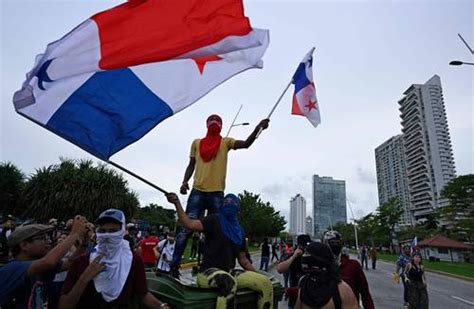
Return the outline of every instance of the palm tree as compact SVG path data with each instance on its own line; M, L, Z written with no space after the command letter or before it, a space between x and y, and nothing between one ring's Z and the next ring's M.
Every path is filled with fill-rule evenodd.
M101 211L110 208L121 209L129 219L139 205L136 193L132 192L128 187L127 181L119 173L103 164L95 166L92 161L88 160L75 161L62 159L60 164L38 169L30 178L26 184L22 200L28 206L24 214L27 218L34 218L43 223L53 217L63 221L79 214L84 215L90 220L94 220Z

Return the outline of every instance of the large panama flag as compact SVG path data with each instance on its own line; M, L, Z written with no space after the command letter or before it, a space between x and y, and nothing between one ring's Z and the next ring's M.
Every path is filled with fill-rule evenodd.
M182 110L234 75L247 69L262 67L262 58L269 44L269 34L267 30L252 29L249 20L244 15L242 0L134 0L97 14L84 22L60 39L48 45L45 53L38 56L21 89L15 93L13 100L16 111L22 115L102 159L108 160L113 154L139 139L163 120Z

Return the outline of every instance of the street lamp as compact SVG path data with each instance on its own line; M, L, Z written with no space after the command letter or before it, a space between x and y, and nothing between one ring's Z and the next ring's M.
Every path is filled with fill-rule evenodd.
M458 66L465 64L468 65L474 65L474 63L469 62L465 62L457 60L453 60L455 61L451 61L449 64L449 65Z
M228 133L227 131L226 137L228 136L232 128L238 126L245 126L250 124L247 122L246 122L235 124L235 122L243 106L244 105L241 105L235 116L231 125L229 128Z
M355 238L357 254L359 256L358 236L357 231L356 220L353 211L351 203L352 204L346 197L346 200L349 206L352 216L354 228Z

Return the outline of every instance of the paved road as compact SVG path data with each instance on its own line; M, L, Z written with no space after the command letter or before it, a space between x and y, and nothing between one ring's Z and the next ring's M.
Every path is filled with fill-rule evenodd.
M430 309L474 309L474 282L470 282L428 272L427 275ZM389 309L403 309L403 286L397 284L392 281L392 275L395 264L381 261L377 261L377 270L370 269L365 271L369 283L370 289L376 308ZM283 276L277 273L274 264L270 262L268 272L273 274L283 283ZM258 269L260 265L260 255L253 255L252 258L254 266ZM284 300L279 303L279 308L286 309L288 304Z

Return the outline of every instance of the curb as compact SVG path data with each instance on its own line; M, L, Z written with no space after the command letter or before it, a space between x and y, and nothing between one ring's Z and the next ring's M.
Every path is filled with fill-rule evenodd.
M474 282L474 278L460 275L450 273L437 270L435 270L429 269L425 267L425 270L428 272L449 277L463 280L471 282ZM394 262L387 260L380 259L377 261L381 261L387 263L394 263Z

